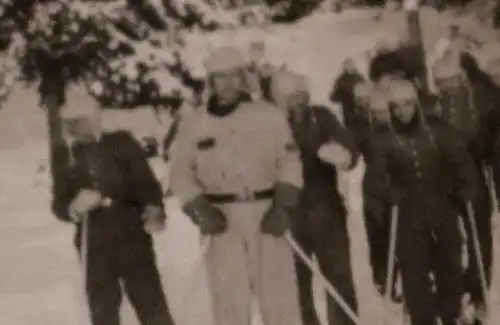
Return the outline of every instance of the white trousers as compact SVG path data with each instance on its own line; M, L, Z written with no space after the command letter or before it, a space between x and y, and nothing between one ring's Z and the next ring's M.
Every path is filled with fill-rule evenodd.
M262 316L265 325L301 325L299 309L298 291L294 263L293 252L284 238L277 238L260 233L260 223L263 215L270 205L268 201L231 204L220 206L227 216L228 222L228 228L225 233L212 238L207 257L207 263L213 298L215 325L250 325L252 317L251 299L253 295L257 296Z

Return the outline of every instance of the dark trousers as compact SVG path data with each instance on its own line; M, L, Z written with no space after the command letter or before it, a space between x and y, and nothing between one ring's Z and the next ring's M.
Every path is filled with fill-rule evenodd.
M354 288L350 260L350 245L347 231L346 216L345 210L339 198L335 199L328 197L329 202L320 204L302 205L299 214L294 220L293 231L294 236L305 252L311 256L316 255L321 271L353 310L357 313L357 301ZM297 259L296 268L300 299L301 312L304 325L320 324L314 306L312 291L312 273L301 261ZM328 296L327 304L328 314L328 321L330 325L353 325L354 323L332 298Z
M153 246L149 243L137 245L131 244L125 247L109 249L91 249L88 254L87 275L86 287L92 325L120 325L120 318L119 313L122 300L122 286L137 314L141 325L173 325L173 320L169 311L156 264Z
M491 197L485 179L480 176L480 189L476 198L472 203L474 213L473 217L475 221L477 229L477 233L486 277L487 285L488 289L491 283L493 250L492 227L491 221L492 211L492 206ZM467 235L467 247L469 259L468 265L465 272L464 278L465 291L471 294L472 303L479 304L484 302L479 270L477 260L477 255L474 246L472 229L465 202L461 202L460 207L460 213L462 217ZM481 170L481 176L484 175Z
M365 194L364 197L364 216L369 248L369 256L372 269L372 274L373 280L376 286L380 287L382 293L385 291L387 272L388 254L390 238L391 218L391 204L373 198ZM394 272L394 281L398 272Z
M461 245L462 241L458 226L458 219L451 215L446 222L439 226L431 228L412 228L403 222L405 214L401 214L397 243L397 255L402 275L404 297L412 325L436 325L436 317L440 317L443 325L456 325L456 320L460 313L462 289ZM435 276L434 284L428 276L432 272ZM433 284L436 285L436 292L433 291Z

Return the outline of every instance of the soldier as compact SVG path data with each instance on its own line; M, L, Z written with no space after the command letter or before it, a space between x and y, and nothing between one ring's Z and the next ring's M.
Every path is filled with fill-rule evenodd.
M416 88L410 83L401 81L393 86L390 109L392 130L385 128L377 133L378 140L377 173L381 191L386 195L388 200L398 207L400 223L398 223L396 251L402 274L403 292L412 325L423 325L436 324L436 317L440 317L443 325L456 325L460 312L462 288L461 239L454 201L450 194L453 189L464 201L474 200L477 187L477 171L474 167L474 163L464 144L462 136L446 124L434 118L425 121L417 111L418 98ZM430 271L435 274L436 294L432 290L432 283L429 277Z
M91 319L92 325L120 325L119 313L122 296L121 287L122 283L142 325L164 325L173 323L162 288L156 264L151 233L162 228L166 217L164 213L161 188L148 164L145 153L136 140L126 131L106 132L101 131L100 110L96 104L92 106L82 106L80 102L87 100L89 95L82 89L71 89L67 91L66 105L62 113L63 126L69 135L70 143L61 144L55 148L52 210L57 218L66 222L74 222L77 227L75 245L80 250Z
M390 207L379 194L373 181L373 160L372 156L376 153L371 150L372 135L374 130L378 128L380 124L385 124L389 122L388 113L388 102L384 87L379 87L367 80L363 80L360 75L351 73L355 71L351 61L347 61L344 74L337 80L332 98L343 103L342 108L346 127L351 131L364 158L366 166L365 175L363 181L363 198L365 222L368 237L370 258L374 283L380 293L384 293L385 287L389 232L388 222L390 215ZM392 298L398 301L394 287L392 293Z
M269 102L269 91L270 69L269 65L263 62L263 58L265 57L266 49L264 41L255 41L251 42L249 52L249 61L247 79L249 91L253 96L254 98L263 99Z
M488 165L491 161L492 157L493 144L497 128L496 124L498 120L494 115L495 108L491 105L495 103L492 97L493 91L488 91L488 87L485 83L480 81L473 71L470 60L466 62L464 56L457 52L451 53L437 61L433 69L436 85L439 92L439 114L442 119L463 133L467 149L474 159L474 165L479 176L479 192L473 203L474 217L477 227L478 236L480 243L481 253L487 279L488 285L491 281L492 253L493 246L491 221L492 211L492 203L487 178ZM477 265L477 255L474 247L472 230L466 207L465 202L458 200L457 204L460 210L467 234L468 241L467 246L470 258L465 274L465 289L471 296L471 302L477 307L482 307L485 301L483 296L479 269ZM469 73L469 78L461 68L460 63L468 63Z
M378 153L374 150L377 146L373 142L377 140L374 136L378 129L383 127L387 127L390 122L388 94L378 88L372 88L368 96L368 102L366 103L367 119L367 124L363 137L359 143L365 161L366 167L365 174L363 180L363 197L365 224L369 243L370 262L371 262L373 278L375 286L381 294L385 294L386 284L388 258L389 240L390 203L382 196L378 190L375 169L376 156ZM395 285L391 289L391 297L399 303L400 299L397 295Z
M208 81L213 93L205 110L200 109L181 122L176 149L172 155L171 188L180 201L184 211L199 228L202 234L211 236L207 259L208 269L213 295L215 324L249 324L251 315L250 300L253 293L258 296L265 324L278 325L300 324L297 287L295 281L294 260L292 251L283 235L289 227L292 210L297 204L302 181L300 157L284 114L266 102L252 102L247 94L243 93L246 64L239 52L228 46L215 51L207 61Z
M343 117L345 126L353 131L352 129L356 124L356 122L362 114L359 110L360 106L355 103L355 97L354 90L356 85L364 80L364 79L357 70L353 61L348 59L343 64L342 72L334 83L333 89L330 95L330 100L334 103L340 104L342 109Z
M356 143L352 136L326 107L310 105L308 89L301 77L285 71L273 76L271 91L274 100L280 109L284 110L287 114L294 138L300 149L303 168L304 185L296 217L294 218L293 229L294 236L305 252L316 257L323 273L355 312L357 309L357 302L353 282L350 259L350 244L347 229L347 213L337 185L337 169L350 170L356 165L358 156ZM301 261L297 261L296 266L300 297L300 304L304 325L320 324L315 311L312 293L312 273ZM355 324L330 296L328 302L328 319L330 325L340 325ZM325 161L321 155L322 146L331 143L337 144L333 154L333 162Z

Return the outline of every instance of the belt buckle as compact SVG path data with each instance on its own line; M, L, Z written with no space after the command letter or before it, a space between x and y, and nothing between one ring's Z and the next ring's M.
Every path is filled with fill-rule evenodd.
M239 191L237 195L239 200L245 202L251 201L255 199L255 196L253 192L247 187L245 187Z

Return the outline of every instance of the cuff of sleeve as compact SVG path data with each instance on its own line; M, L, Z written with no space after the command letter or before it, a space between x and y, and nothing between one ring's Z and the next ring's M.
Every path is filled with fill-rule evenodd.
M163 206L163 195L159 196L156 196L156 194L153 198L153 196L144 197L142 200L143 204L146 206Z
M168 199L175 196L172 190L171 189L167 189L167 190L164 195L164 199Z
M352 153L351 151L351 159L350 163L347 167L346 169L347 171L351 171L357 166L359 159L359 154L357 153Z
M202 215L201 211L205 209L209 204L209 203L202 195L191 198L189 201L185 201L185 203L181 203L181 207L183 212L196 224L199 224L201 220L202 216Z
M300 188L288 183L280 182L275 185L275 205L287 208L293 208L298 204L300 196Z
M75 223L71 217L70 218L69 208L69 204L58 203L54 202L53 204L52 202L52 211L56 218L64 222L68 222Z

